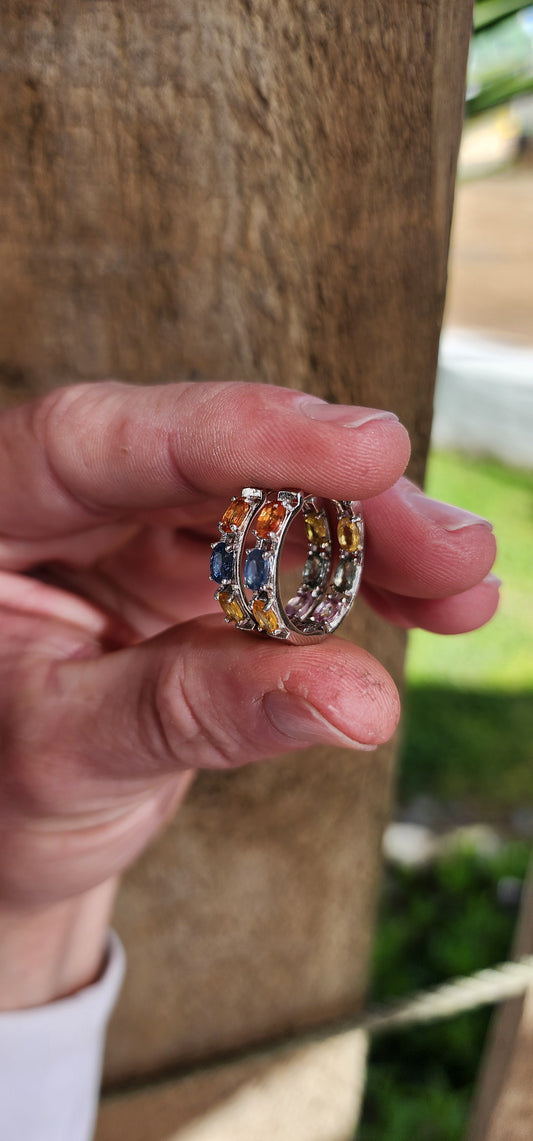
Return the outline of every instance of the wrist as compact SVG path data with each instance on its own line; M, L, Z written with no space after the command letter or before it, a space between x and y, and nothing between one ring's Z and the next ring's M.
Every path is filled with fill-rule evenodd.
M118 880L110 879L81 895L39 908L22 908L0 903L0 1011L9 1011L43 1005L67 996L95 981L102 970L107 942L109 926Z

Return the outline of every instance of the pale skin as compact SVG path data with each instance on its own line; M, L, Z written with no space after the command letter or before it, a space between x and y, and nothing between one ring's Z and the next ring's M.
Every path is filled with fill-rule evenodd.
M384 668L365 651L336 635L315 646L292 647L242 633L225 624L208 577L210 547L224 506L243 486L300 487L328 497L363 500L368 538L363 593L380 614L396 624L453 634L484 625L497 607L498 583L490 573L496 551L490 524L459 509L431 501L402 477L409 455L408 434L396 418L376 410L334 406L292 390L239 383L176 384L146 389L106 382L67 388L0 415L0 1010L44 1004L88 984L100 971L118 878L176 811L196 770L231 769L321 741L369 751L392 736L399 718L398 692Z

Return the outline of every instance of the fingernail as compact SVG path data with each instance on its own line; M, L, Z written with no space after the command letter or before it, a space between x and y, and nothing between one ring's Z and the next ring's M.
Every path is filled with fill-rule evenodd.
M427 497L417 486L403 477L397 484L398 491L404 501L418 514L438 525L449 532L459 531L475 525L481 525L492 532L493 527L489 520L483 517L456 506Z
M275 729L287 737L302 744L330 743L366 751L373 751L377 746L362 743L342 733L305 700L282 691L272 691L263 697L263 708L268 719Z
M306 417L312 420L348 428L359 427L370 422L379 421L399 422L398 417L393 413L385 410L362 408L355 407L350 405L332 404L316 399L306 399L299 405L300 409Z
M491 572L487 575L483 581L485 583L495 586L499 589L503 584L501 579L496 575Z

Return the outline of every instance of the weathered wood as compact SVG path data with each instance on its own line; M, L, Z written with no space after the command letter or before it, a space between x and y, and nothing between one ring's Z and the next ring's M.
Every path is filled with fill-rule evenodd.
M124 4L119 0L5 0L0 18L0 373L6 402L72 379L113 375L143 383L182 377L241 378L306 388L329 398L391 407L404 419L414 437L413 473L421 478L428 440L471 12L471 0L155 0L148 4ZM357 1007L364 992L378 876L380 837L391 801L391 747L371 759L324 749L231 776L202 778L177 822L124 882L117 920L128 946L130 966L125 991L109 1038L108 1079L155 1071ZM361 638L400 678L404 639L359 607L348 636Z
M419 469L428 431L436 347L444 293L447 243L469 21L470 1L368 0L363 4L253 0L224 3L161 0L145 5L125 5L116 0L45 0L36 7L12 0L3 5L0 52L2 101L0 337L4 383L18 394L72 379L113 375L144 382L181 376L240 377L307 387L334 397L388 403L409 422Z
M95 1141L182 1141L337 1141L350 1141L363 1090L366 1037L361 1031L356 1031L314 1045L270 1053L190 1075L184 1078L130 1090L126 1096L106 1096L102 1106Z
M533 1112L533 987L523 997L511 1000L501 1005L494 1015L488 1036L469 1123L468 1141L530 1141ZM514 941L513 955L517 957L533 953L533 869L530 868Z

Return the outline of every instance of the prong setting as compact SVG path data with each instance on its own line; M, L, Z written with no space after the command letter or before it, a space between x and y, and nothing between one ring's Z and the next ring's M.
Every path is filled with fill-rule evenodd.
M291 489L268 491L246 487L230 503L219 525L221 539L211 546L216 573L224 578L211 576L219 587L215 595L224 612L225 620L243 629L288 642L306 644L317 641L337 629L351 608L359 588L363 565L364 527L359 503L343 500L325 500L315 495ZM289 528L299 511L303 515L308 543L307 557L297 594L284 605L280 592L279 573L282 548ZM247 534L254 540L254 546L244 546Z

